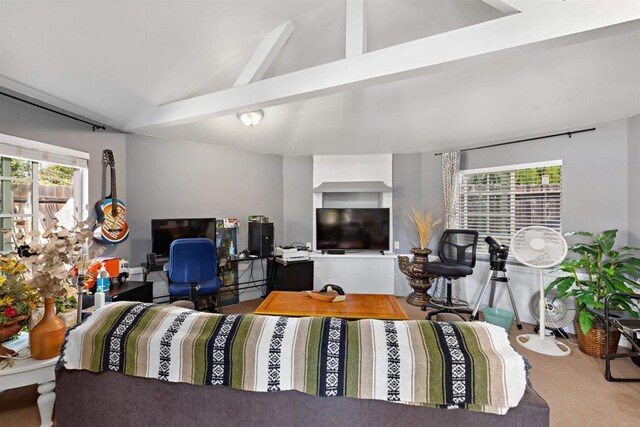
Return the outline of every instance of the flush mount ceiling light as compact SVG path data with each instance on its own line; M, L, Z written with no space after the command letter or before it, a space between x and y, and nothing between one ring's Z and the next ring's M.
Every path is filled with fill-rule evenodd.
M260 110L248 111L250 112L239 113L237 116L244 125L249 127L256 126L260 122L264 115L264 111Z

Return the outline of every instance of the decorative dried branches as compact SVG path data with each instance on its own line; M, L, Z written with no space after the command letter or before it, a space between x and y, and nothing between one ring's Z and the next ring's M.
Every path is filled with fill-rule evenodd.
M90 260L100 255L103 251L104 247L94 247L92 233L95 223L93 219L77 222L73 228L67 228L59 225L57 220L52 222L50 226L43 232L33 231L26 232L26 222L22 220L16 221L15 231L5 232L5 236L12 237L16 246L16 251L29 272L27 282L31 288L36 289L42 297L58 297L66 295L66 289L73 277L78 276L78 271L84 272L88 266Z
M417 235L420 249L426 249L432 237L435 227L442 223L442 219L437 219L428 211L424 212L418 211L412 206L411 212L409 215L409 219Z

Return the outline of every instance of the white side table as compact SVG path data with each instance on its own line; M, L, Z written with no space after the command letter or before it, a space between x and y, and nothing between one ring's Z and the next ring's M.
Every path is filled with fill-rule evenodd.
M38 408L40 413L41 427L50 427L54 424L52 419L55 400L55 375L54 370L58 357L44 360L36 360L30 357L27 359L16 361L14 365L0 370L0 390L12 389L34 384L38 384L38 392L40 395L37 400ZM20 340L25 339L21 335Z

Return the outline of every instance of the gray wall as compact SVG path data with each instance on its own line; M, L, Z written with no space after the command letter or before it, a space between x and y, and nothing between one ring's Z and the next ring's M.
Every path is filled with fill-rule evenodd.
M611 228L619 229L618 243L622 245L640 236L640 167L640 114L628 120L624 119L596 125L596 131L575 135L571 138L561 137L463 153L461 169L470 169L563 159L563 227L564 231L585 230L596 232ZM393 154L394 240L400 241L400 249L395 253L408 253L412 245L412 232L408 229L406 217L412 206L428 210L441 219L444 215L440 157L435 155L435 151L418 154ZM285 216L285 240L305 240L298 236L311 236L312 157L284 157L285 190L284 194ZM432 240L431 247L435 246L441 231L441 226Z
M247 216L251 214L267 215L274 223L276 244L282 242L283 232L283 165L281 156L261 154L208 144L135 135L127 135L126 139L129 191L128 216L131 229L132 260L136 264L144 261L147 253L151 251L151 240L150 219L156 218L207 217L223 218L228 217L239 218L241 222L239 241L239 250L247 248Z
M627 119L597 125L597 131L574 135L572 138L560 137L494 148L466 152L462 154L461 169L472 169L562 159L563 163L563 188L562 217L563 231L582 230L596 232L616 227L619 231L618 244L626 244L628 235L628 168ZM432 153L423 153L423 203L439 207L439 215L443 215L441 180L439 176L440 158Z
M422 205L431 212L438 219L444 220L444 203L442 187L441 160L441 156L435 156L435 152L429 152L427 153L422 153L421 163L422 169L421 174L422 178L421 199ZM430 247L435 254L437 247L437 243L441 234L443 229L442 223L435 231L431 241Z
M91 206L105 195L105 170L102 163L102 151L109 148L113 151L117 167L118 189L118 198L123 199L126 205L128 201L127 186L127 161L125 150L125 135L117 131L109 129L107 131L99 130L93 132L90 126L23 103L15 100L0 96L0 133L2 133L86 152L90 154L89 169L89 202ZM130 249L130 242L126 241L116 247L109 247L106 253L129 259L131 254Z
M629 236L628 243L633 246L640 247L640 114L628 119L628 202Z
M246 152L212 145L123 134L113 130L92 132L89 126L0 96L0 132L88 152L91 158L89 164L89 202L103 198L105 182L101 154L105 147L113 150L118 168L119 195L127 204L128 221L132 229L130 239L109 252L130 259L136 264L143 261L150 248L150 219L161 217L202 216L237 217L241 218L240 250L247 246L246 216L257 213L270 216L275 224L277 242L286 243L312 241L312 156L283 157ZM640 244L640 114L631 118L597 125L597 131L577 135L464 153L462 168L474 168L563 159L563 230L584 230L597 231L614 227L620 229L619 243ZM397 154L393 156L394 202L394 239L400 242L398 253L407 253L411 247L411 234L406 225L406 217L412 206L430 210L439 217L444 216L439 157L429 152L420 154Z
M288 244L295 242L300 242L305 244L312 241L312 223L313 195L312 191L313 185L313 156L285 156L283 159L283 167L282 171L283 179L283 212L284 222L283 243Z
M421 175L422 167L422 156L418 153L412 154L393 154L393 240L400 242L400 249L392 249L398 253L409 253L410 249L418 243L412 227L407 217L411 212L412 206L417 210L432 210L433 208L424 204L421 197L423 180Z
M313 156L284 156L283 161L284 231L284 243L290 243L295 241L304 243L312 241L313 177ZM408 224L407 217L413 205L416 209L425 208L434 211L440 208L422 203L422 184L424 180L422 173L422 156L419 152L412 154L393 154L393 231L394 241L400 241L400 250L394 250L400 253L408 253L412 246L412 232ZM364 195L365 200L358 201L364 206L371 203ZM439 162L436 177L440 179ZM339 200L334 200L335 206L341 206ZM349 195L350 201L354 195Z

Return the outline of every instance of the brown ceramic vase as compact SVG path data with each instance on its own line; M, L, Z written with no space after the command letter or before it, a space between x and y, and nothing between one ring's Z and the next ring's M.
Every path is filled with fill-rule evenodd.
M429 262L428 258L432 251L427 248L414 248L410 250L414 256L411 262L407 256L398 256L399 267L402 273L406 275L413 290L407 298L408 303L415 306L422 306L430 301L431 298L427 292L431 287L431 282L435 276L425 272L423 267Z
M29 336L31 355L34 359L43 360L59 356L61 347L66 331L66 326L64 322L56 316L55 309L55 298L45 298L45 312L41 321L30 331Z

